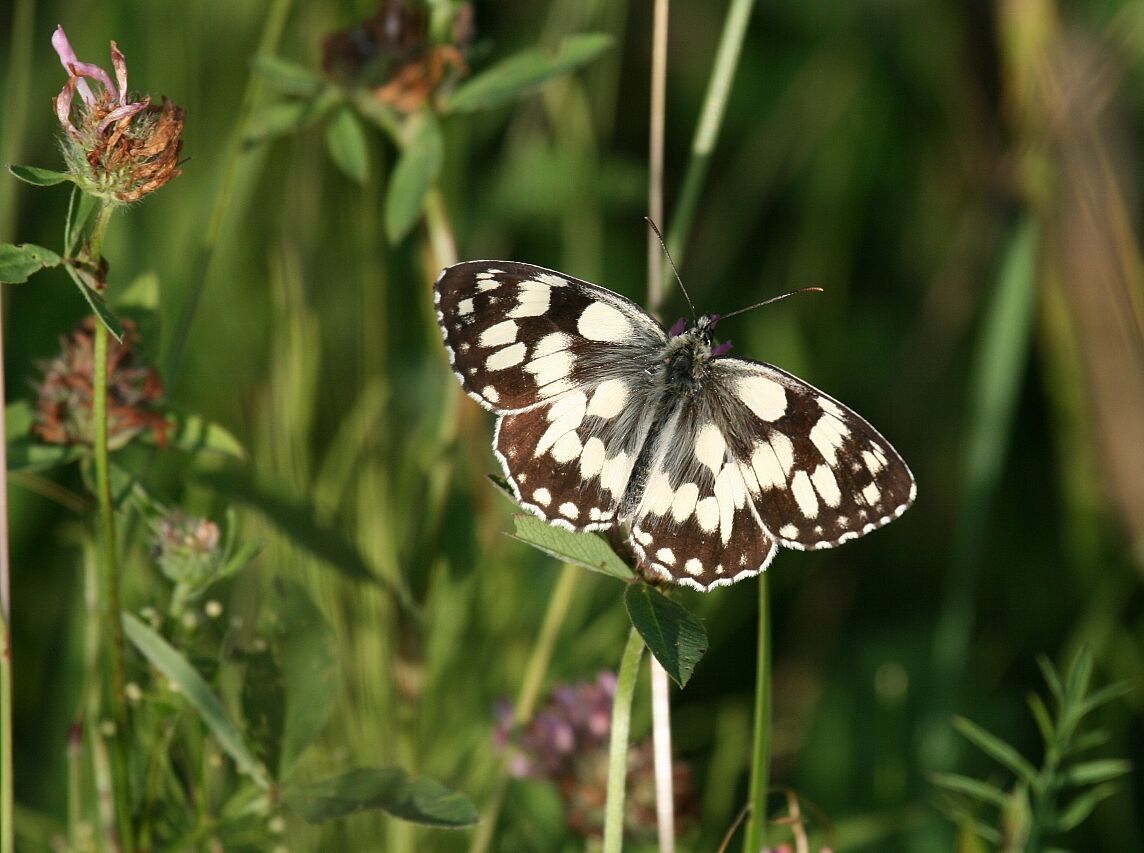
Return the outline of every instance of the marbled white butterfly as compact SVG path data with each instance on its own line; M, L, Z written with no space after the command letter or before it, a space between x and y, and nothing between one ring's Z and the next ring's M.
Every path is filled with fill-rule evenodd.
M899 517L913 502L917 486L906 464L886 440L856 413L799 379L771 365L723 355L712 339L717 315L702 316L688 329L679 324L668 333L640 306L607 289L534 265L505 261L469 261L444 269L434 286L437 317L453 369L467 394L498 416L493 447L520 505L553 525L584 532L629 524L631 545L642 563L664 579L705 591L764 571L780 545L797 549L829 548L863 535Z

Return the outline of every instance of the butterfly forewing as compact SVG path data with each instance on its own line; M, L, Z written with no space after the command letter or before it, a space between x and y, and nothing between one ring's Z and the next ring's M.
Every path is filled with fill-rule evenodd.
M633 355L649 356L665 340L663 330L634 303L606 289L540 267L505 261L470 261L445 269L434 287L438 321L453 368L467 393L487 408L499 413L526 408L597 381L599 367L621 360L629 364Z

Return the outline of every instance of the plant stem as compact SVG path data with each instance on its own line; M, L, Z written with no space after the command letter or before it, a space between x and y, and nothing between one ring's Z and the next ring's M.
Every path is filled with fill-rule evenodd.
M653 739L658 839L660 853L673 853L675 846L674 830L675 826L669 681L665 670L653 655L650 665L652 696Z
M603 849L603 853L621 853L624 824L624 806L627 772L632 701L637 680L640 660L644 649L644 643L636 630L632 628L620 663L612 713Z
M757 663L752 765L749 789L749 813L744 845L744 853L758 853L766 843L767 799L771 730L771 666L769 600L767 589L767 576L765 572L758 577L759 598Z
M732 0L728 9L723 30L700 116L693 139L691 156L667 236L667 244L678 266L682 263L685 247L684 243L691 225L726 109L731 87L739 60L750 16L755 0ZM671 278L664 275L661 280L670 286Z
M7 441L5 424L0 420L0 472L5 476L0 485L0 633L0 744L0 853L11 853L14 849L14 789L13 772L14 766L12 724L12 660L10 618L10 590L9 537L7 495ZM3 312L0 301L0 409L6 406L4 380Z
M108 391L109 331L102 322L96 321L95 327L92 402L95 433L94 456L102 551L101 570L102 604L110 672L110 700L115 730L111 754L120 850L134 851L127 742L130 725L125 689L125 668L124 643L121 620L120 586L114 509L112 505L108 439ZM100 208L89 244L91 258L98 264L103 240L113 208L105 204Z
M549 599L548 606L519 691L514 711L514 723L522 726L532 718L543 681L549 665L558 635L572 600L574 591L583 571L578 567L566 564ZM509 782L507 756L500 766L500 774L470 848L470 853L486 853L490 847Z
M663 186L667 47L669 0L655 0L653 24L649 150L649 183L648 216L658 227L663 228ZM648 309L654 314L660 310L663 296L663 264L662 249L655 234L649 229L647 236L648 246Z

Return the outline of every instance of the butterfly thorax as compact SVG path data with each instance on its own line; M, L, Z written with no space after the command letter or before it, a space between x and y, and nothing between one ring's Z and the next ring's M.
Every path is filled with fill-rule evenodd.
M686 329L668 340L664 353L665 374L664 376L666 388L677 394L695 394L702 388L707 371L707 365L712 357L712 331L714 324L714 317L704 314L693 327Z

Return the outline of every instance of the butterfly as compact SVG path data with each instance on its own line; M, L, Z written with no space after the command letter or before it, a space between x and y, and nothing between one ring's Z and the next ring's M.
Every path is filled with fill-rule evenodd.
M558 272L519 262L478 260L447 267L434 284L436 315L452 367L466 394L497 416L493 448L519 504L548 523L579 532L626 526L639 563L664 580L705 591L763 572L781 546L802 550L834 547L885 525L902 514L916 498L916 483L903 459L881 435L854 411L789 373L768 364L725 355L728 345L716 346L713 335L718 315L703 315L687 328L682 321L667 331L640 306L617 293Z

